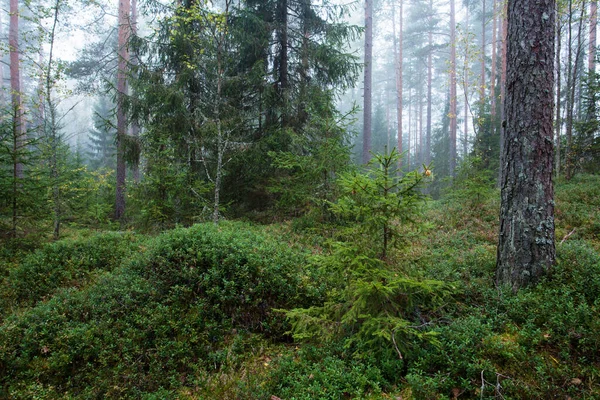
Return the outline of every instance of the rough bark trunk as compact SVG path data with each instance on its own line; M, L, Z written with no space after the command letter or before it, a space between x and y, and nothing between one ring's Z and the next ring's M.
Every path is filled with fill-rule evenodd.
M455 174L457 153L456 143L457 145L457 98L456 75L456 37L455 4L455 0L450 0L450 62L449 81L450 87L450 113L449 111L450 127L449 154L449 175L453 178Z
M552 180L553 150L553 132L554 38L555 0L533 0L529 1L508 1L507 92L505 107L506 123L503 153L506 166L502 175L500 225L496 278L498 284L510 286L515 291L524 286L535 283L555 263L553 185Z
M370 153L371 147L372 123L372 42L373 30L372 21L373 7L372 0L365 0L365 38L364 61L364 95L363 118L363 144L362 161L364 164L368 163L371 157Z
M130 35L130 0L119 0L118 52L117 91L117 155L116 178L116 189L115 216L116 220L123 221L125 213L126 166L125 159L125 140L127 133L127 122L124 107L124 103L127 93L127 71L129 59L128 43Z

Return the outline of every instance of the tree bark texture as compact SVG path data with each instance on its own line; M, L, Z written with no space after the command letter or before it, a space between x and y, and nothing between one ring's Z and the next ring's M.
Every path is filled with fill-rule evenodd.
M503 151L505 168L502 176L501 192L500 231L497 259L496 280L499 285L508 285L515 291L522 287L535 283L555 263L554 220L554 210L552 172L553 159L554 61L555 0L508 0L507 94L505 105L506 124Z
M364 65L364 79L363 134L363 143L362 162L365 164L369 162L370 158L372 126L372 63L373 31L373 24L372 20L373 12L373 7L372 0L365 0L365 42Z
M117 92L117 153L116 186L115 215L116 220L123 220L125 213L125 192L126 184L125 141L127 133L127 123L124 108L124 103L127 93L127 71L129 60L128 42L130 35L130 0L119 0L119 7L118 48Z

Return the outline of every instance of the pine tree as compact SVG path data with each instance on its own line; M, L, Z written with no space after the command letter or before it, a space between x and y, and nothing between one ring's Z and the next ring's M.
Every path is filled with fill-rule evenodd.
M103 96L98 98L94 107L93 124L88 133L89 149L87 153L90 160L90 166L94 169L114 169L116 165L115 154L116 156L116 149L115 145L116 133L114 117L114 106L108 97Z

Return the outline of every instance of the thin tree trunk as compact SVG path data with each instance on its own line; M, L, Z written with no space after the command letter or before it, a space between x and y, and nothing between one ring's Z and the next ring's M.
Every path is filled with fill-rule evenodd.
M466 157L467 152L468 130L468 123L469 101L468 97L469 85L469 48L468 43L465 48L463 71L464 104L463 139L463 158ZM467 32L469 31L470 15L468 6L467 8L465 16L465 25Z
M58 23L58 16L60 5L60 0L56 0L54 7L54 18L52 28L50 34L50 43L46 76L45 91L45 99L49 116L49 121L44 120L47 127L44 132L49 136L51 151L50 164L53 198L53 236L54 240L58 240L60 236L60 230L62 215L60 181L60 174L58 166L58 153L60 145L60 140L56 113L57 111L52 95L53 85L53 54L55 39L56 28Z
M553 112L555 4L555 0L532 0L528 1L509 1L508 12L508 46L507 95L505 106L507 119L505 133L506 137L503 150L506 166L502 175L500 225L496 277L497 284L510 286L514 292L522 287L536 283L555 262L554 221L554 198L552 178L553 152Z
M131 0L131 32L132 36L137 36L137 25L138 15L137 4L137 0ZM139 157L133 162L132 169L133 180L135 184L139 184L140 180L140 161ZM135 139L139 139L140 133L140 127L137 121L135 119L131 124L131 136ZM135 51L132 56L132 65L137 66L139 62L137 51Z
M596 52L597 54L596 47L597 19L597 0L591 0L590 7L590 17L589 40L588 63L588 70L590 73L595 72Z
M364 164L368 163L371 157L370 153L371 147L372 123L372 50L373 30L372 21L373 7L372 0L365 0L365 38L364 61L364 90L363 123L363 144L362 161Z
M396 34L395 13L395 8L392 12L392 23L394 43L395 68L396 76L397 117L397 148L400 155L403 151L403 36L402 32L403 28L403 0L399 0L399 30L398 35ZM402 166L402 158L399 158L399 170Z
M561 58L562 28L558 19L557 18L556 31L557 50L556 53L556 72L557 76L556 97L556 114L555 127L556 131L555 148L555 175L558 179L560 175L561 163L561 127L562 123L561 118L561 70L562 72L561 63Z
M450 0L450 69L449 73L450 95L450 130L449 153L449 175L454 178L455 174L457 157L457 150L456 146L457 142L457 98L456 75L456 33L455 10L455 0Z
M281 127L288 127L290 121L288 115L289 114L288 91L289 84L288 69L288 0L277 0L277 21L279 25L277 33L277 40L279 48L278 60L279 64L278 72L279 94L282 106L281 121Z
M575 95L578 79L578 67L582 53L582 39L583 15L580 15L577 36L577 43L575 51L575 57L574 64L571 66L572 56L572 30L571 26L572 18L572 0L569 3L569 9L570 13L569 20L569 57L568 80L568 94L566 124L566 137L567 141L565 154L566 158L565 163L565 177L568 181L572 178L574 169L573 134L575 103ZM584 0L582 8L585 9L585 0Z
M119 0L119 7L118 48L117 92L117 156L116 179L116 189L115 218L122 222L125 215L125 196L126 182L125 143L127 132L127 122L124 108L124 104L127 93L127 71L129 59L128 43L130 36L130 0Z
M505 128L506 122L505 107L506 93L507 71L507 58L508 36L508 20L507 16L508 0L505 0L502 15L502 61L500 97L501 97L501 118L500 139L500 163L498 184L500 185L502 180L504 165L504 155L503 151L505 139Z
M422 164L424 162L423 147L423 116L423 95L422 74L419 80L419 93L418 97L419 113L419 131L418 133L419 137L418 144L419 142L418 149L418 164Z
M486 0L482 0L482 28L481 51L481 61L480 84L480 104L481 110L483 113L483 107L485 103L485 71L486 41Z
M23 126L23 107L21 97L19 35L19 7L18 0L10 0L9 41L10 65L11 97L11 103L13 115L12 128L13 144L12 142L13 168L12 201L12 235L16 238L18 219L18 201L20 182L23 177L23 164L21 158L21 153L23 149L23 137L24 133Z
M490 93L490 107L491 123L492 137L495 131L496 113L496 69L496 65L497 61L496 57L497 41L497 0L493 0L493 9L492 32L492 47L491 62Z
M428 42L429 50L428 48L427 73L427 125L426 140L425 161L428 166L431 161L431 142L432 120L432 72L433 68L432 65L433 43L433 29L432 25L433 17L433 0L430 0L429 5L429 23Z

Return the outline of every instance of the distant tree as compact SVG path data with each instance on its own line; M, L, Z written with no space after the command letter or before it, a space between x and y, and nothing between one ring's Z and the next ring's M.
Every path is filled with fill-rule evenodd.
M371 157L372 117L372 73L373 51L373 0L365 0L365 33L364 56L364 78L363 82L364 86L363 125L363 144L362 161L364 164L368 163Z
M114 121L114 106L106 96L99 97L94 108L94 114L92 118L93 124L88 133L89 148L88 153L90 161L90 166L95 169L100 169L104 168L111 169L115 169L115 157L116 153L115 142L116 133Z
M501 181L501 199L500 228L496 272L496 283L509 286L515 291L524 286L535 283L555 262L553 185L552 178L553 152L553 112L555 0L532 0L528 1L508 1L508 12L507 86L505 136L503 151L505 165Z
M449 44L450 48L449 71L450 99L450 112L449 110L450 126L449 155L449 172L450 176L454 176L456 167L457 157L457 90L456 65L456 23L455 0L450 0L450 40Z

